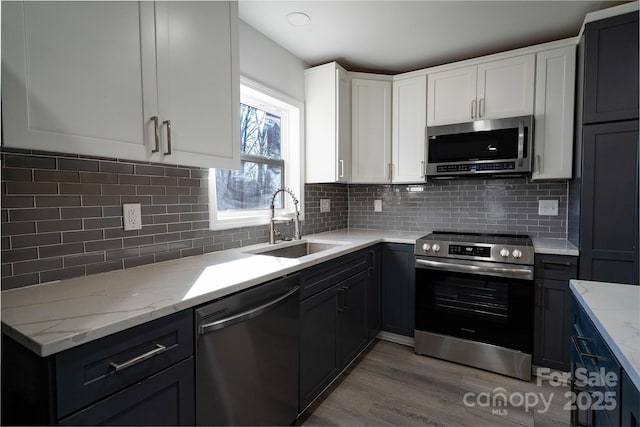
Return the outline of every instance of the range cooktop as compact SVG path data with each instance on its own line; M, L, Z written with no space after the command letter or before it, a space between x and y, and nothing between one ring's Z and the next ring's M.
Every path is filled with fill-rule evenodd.
M534 265L534 250L531 238L526 235L513 234L440 231L435 231L416 240L415 256L476 260L516 264Z

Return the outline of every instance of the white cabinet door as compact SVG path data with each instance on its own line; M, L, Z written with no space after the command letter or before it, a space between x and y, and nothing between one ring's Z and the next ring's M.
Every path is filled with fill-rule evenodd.
M392 181L396 183L424 182L425 169L425 139L427 91L427 76L419 76L412 78L393 82L392 155L393 170Z
M475 112L477 66L466 67L439 72L428 75L428 90L427 97L428 101L427 112L427 124L431 126L472 121Z
M137 2L28 2L2 2L2 109L5 146L31 149L145 160L148 154L143 135L142 74L142 52L153 47L143 45L149 41L140 37L140 10Z
M349 182L351 173L351 90L349 73L336 63L333 62L305 70L305 135L306 143L305 154L306 160L305 183Z
M147 160L191 166L239 168L239 88L237 14L237 2L25 2L2 2L2 87L4 142L5 146L137 160ZM171 124L172 151L168 154L169 120ZM158 133L152 116L158 118Z
M575 72L575 61L576 49L574 45L543 52L537 54L536 79L534 162L534 170L532 174L532 180L556 179L568 179L572 178L574 116Z
M389 183L391 178L391 81L386 81L363 79L352 79L352 182L367 183Z
M240 167L239 118L239 92L237 2L215 1L202 1L170 2L160 1L155 3L156 19L158 101L159 115L162 120L162 150L164 162L194 166L236 169ZM172 144L169 151L169 136Z
M478 108L478 114L476 119L480 120L529 115L533 114L534 98L535 54L530 54L491 62L478 65L478 86L477 90Z

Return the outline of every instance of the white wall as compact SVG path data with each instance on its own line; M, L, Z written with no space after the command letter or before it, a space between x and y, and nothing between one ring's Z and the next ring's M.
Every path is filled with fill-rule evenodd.
M298 101L304 102L304 70L307 66L304 62L294 55L241 20L239 26L240 70L241 75L274 90L282 93Z

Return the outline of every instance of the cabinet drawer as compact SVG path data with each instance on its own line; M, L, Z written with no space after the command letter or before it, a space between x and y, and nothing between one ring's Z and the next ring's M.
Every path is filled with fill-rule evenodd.
M195 399L194 372L194 361L192 357L177 364L100 401L60 421L60 425L148 425L153 426L168 425L172 426L183 425L194 425L195 421L194 403Z
M55 366L57 381L57 414L60 418L160 371L193 354L193 315L190 309L115 334L60 353L55 357Z
M578 257L555 255L541 255L535 254L535 277L537 278L561 280L577 279L577 271Z
M370 251L366 249L331 260L303 271L301 274L300 285L300 300L304 299L332 286L370 267Z

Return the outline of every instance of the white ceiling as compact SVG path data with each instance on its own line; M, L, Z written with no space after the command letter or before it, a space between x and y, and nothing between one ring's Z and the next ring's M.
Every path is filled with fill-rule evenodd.
M239 13L241 19L312 66L336 60L351 71L364 71L394 74L564 38L577 36L586 13L620 4L625 1L523 1L384 1L370 0L348 1L295 1L239 0ZM285 16L291 12L303 12L311 17L311 23L301 27L291 26Z

